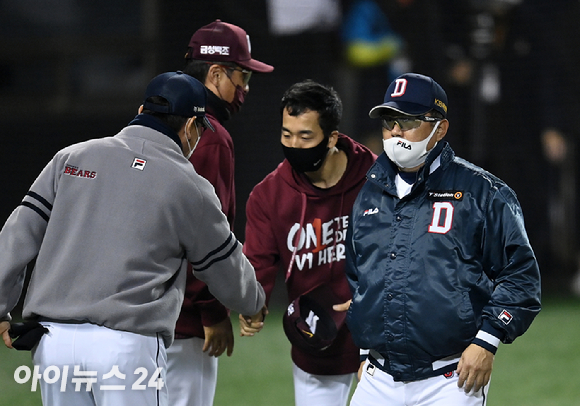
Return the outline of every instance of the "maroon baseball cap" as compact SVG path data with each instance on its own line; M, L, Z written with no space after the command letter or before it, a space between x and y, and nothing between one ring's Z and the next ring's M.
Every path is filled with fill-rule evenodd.
M292 344L305 351L316 354L328 348L333 342L344 323L346 318L346 312L339 312L334 310L331 306L344 302L339 300L328 285L320 285L311 291L296 298L289 306L283 317L283 327L287 337Z
M213 62L232 62L242 67L255 72L266 73L274 71L274 67L251 58L251 48L249 36L243 29L235 25L223 22L218 19L196 31L191 38L189 44L189 49L185 56L186 59L203 60Z

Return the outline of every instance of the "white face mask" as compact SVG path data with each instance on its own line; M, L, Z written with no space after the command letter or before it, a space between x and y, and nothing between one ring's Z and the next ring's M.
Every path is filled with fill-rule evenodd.
M437 129L441 121L438 121L429 136L422 141L416 142L412 142L399 137L392 137L383 141L383 148L390 160L394 162L399 168L414 168L424 163L428 153L426 149L427 145Z
M197 135L197 139L195 144L192 149L190 142L190 138L186 136L189 149L189 153L186 156L187 159L189 160L189 159L193 153L197 146L200 140L201 136L199 133L197 125L194 125Z

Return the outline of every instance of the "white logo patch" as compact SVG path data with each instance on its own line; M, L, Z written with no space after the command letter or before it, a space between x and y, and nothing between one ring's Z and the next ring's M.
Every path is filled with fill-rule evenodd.
M508 324L510 323L513 317L508 311L504 309L500 314L498 317L503 323L507 325Z
M146 164L146 160L138 158L134 158L134 160L131 166L133 168L143 171L144 168Z

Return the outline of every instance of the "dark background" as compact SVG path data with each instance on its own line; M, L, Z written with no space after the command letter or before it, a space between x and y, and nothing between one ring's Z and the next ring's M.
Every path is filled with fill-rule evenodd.
M352 66L344 56L345 43L341 36L341 26L310 28L292 35L274 35L270 29L267 1L247 0L114 0L93 2L77 0L0 0L0 184L2 188L0 219L3 223L22 198L37 175L60 148L92 138L114 135L134 117L149 79L162 72L182 69L189 39L194 31L216 19L242 26L251 37L252 57L275 66L274 73L253 75L249 93L241 112L225 124L234 138L236 157L237 214L235 233L244 241L245 203L252 188L284 159L279 144L280 125L279 102L284 90L297 81L309 78L334 86L342 96L345 111L341 131L380 152L380 124L368 118L368 110L380 102L393 74L394 62L406 61L409 70L433 76L448 91L451 128L447 138L458 154L502 177L519 194L530 236L541 264L546 288L566 292L572 275L576 270L576 162L573 147L578 135L574 126L578 108L579 27L578 0L471 1L465 0L386 0L377 2L403 43L398 58L370 67ZM542 129L554 126L567 138L568 154L564 161L554 165L542 155L540 137ZM493 100L483 98L479 89L491 75L501 84L500 95ZM462 83L452 73L457 62L468 60L471 74ZM355 2L340 1L340 7L345 17Z

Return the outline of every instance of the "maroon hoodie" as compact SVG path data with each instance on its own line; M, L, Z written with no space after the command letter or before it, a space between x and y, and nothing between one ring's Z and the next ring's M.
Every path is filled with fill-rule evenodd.
M263 286L269 302L278 271L285 273L289 302L319 285L328 284L342 303L352 298L344 272L345 262L345 250L344 243L352 206L366 178L366 173L376 158L370 150L341 133L337 143L338 148L346 152L348 159L346 171L340 181L330 189L321 189L314 186L306 176L293 170L286 159L259 184L255 186L249 197L246 208L247 215L246 238L243 249L256 271L257 278ZM332 345L315 356L292 345L291 358L297 366L308 373L322 375L335 375L357 372L359 365L359 350L355 346L345 323ZM302 235L295 251L294 242L301 227Z
M234 154L234 148L231 136L222 124L229 116L222 101L208 90L207 111L206 116L215 129L215 133L208 129L204 131L193 154L190 159L197 173L207 179L213 186L222 206L222 210L225 214L232 229L235 216ZM179 317L176 324L175 339L195 337L205 338L203 326L211 326L220 322L229 316L229 312L209 291L207 285L193 276L190 265L188 265L187 279L184 299ZM192 211L198 208L192 207Z

